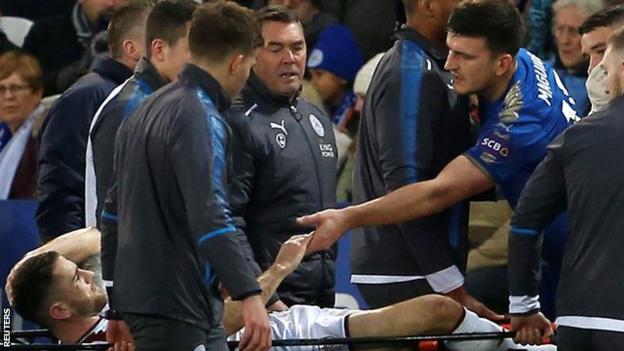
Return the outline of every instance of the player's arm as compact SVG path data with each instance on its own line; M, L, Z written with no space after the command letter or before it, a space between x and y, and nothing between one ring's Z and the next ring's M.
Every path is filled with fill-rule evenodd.
M260 275L258 282L262 290L261 298L265 304L275 292L283 280L296 269L303 258L307 247L311 239L311 234L295 235L282 244L275 261L267 270ZM224 318L223 323L225 329L226 335L231 335L243 327L242 310L241 303L229 298L225 300Z
M360 205L345 209L347 220L351 228L367 225L383 225L403 222L437 213L449 207L457 202L468 198L491 188L495 185L491 178L465 156L461 155L449 163L435 179L407 185L380 198Z
M58 237L27 253L24 258L30 257L42 253L50 251L55 251L66 258L76 263L80 263L86 260L93 255L99 254L100 250L100 233L98 229L94 227L88 227L69 232Z
M349 207L339 210L326 210L313 215L302 217L297 220L301 225L316 226L314 239L309 248L310 251L326 249L330 246L346 231L353 228L369 225L384 225L398 223L437 213L459 201L463 200L480 193L493 187L495 183L485 172L466 157L462 155L450 162L435 179L429 180L406 185L380 198L358 205Z
M512 329L518 331L516 341L523 343L539 343L542 337L552 334L550 324L539 312L540 306L538 298L539 288L539 270L542 242L542 231L549 224L566 208L566 200L565 177L561 157L562 148L565 133L549 146L547 155L538 166L525 187L513 215L509 237L509 254L508 263L510 290L510 312L512 316Z

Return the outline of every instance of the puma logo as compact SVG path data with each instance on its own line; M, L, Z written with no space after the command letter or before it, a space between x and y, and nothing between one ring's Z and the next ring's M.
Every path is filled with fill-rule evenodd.
M285 135L289 135L288 134L285 128L285 121L283 120L282 119L281 124L273 123L275 122L270 122L270 127L273 129L278 129L282 131Z

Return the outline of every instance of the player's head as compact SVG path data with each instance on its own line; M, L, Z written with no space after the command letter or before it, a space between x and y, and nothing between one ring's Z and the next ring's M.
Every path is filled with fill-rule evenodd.
M622 95L624 91L624 27L615 31L610 38L603 60L600 62L600 66L606 71L606 93L609 99L612 100Z
M449 49L449 53L445 68L453 73L454 79L454 88L460 94L466 94L477 93L485 95L505 77L510 75L515 69L515 56L521 46L525 33L523 21L515 5L511 1L489 0L469 1L459 6L450 16L448 24L447 45Z
M122 6L115 11L108 26L108 44L112 58L132 66L145 54L145 24L150 11L151 7L147 2L141 1L132 1Z
M402 0L405 9L405 13L408 24L413 27L418 27L419 23L427 27L427 32L431 32L429 39L438 41L443 44L446 27L451 12L460 4L461 0Z
M157 68L161 75L169 81L174 80L181 68L189 60L188 39L188 35L190 24L194 10L199 6L194 0L164 0L157 3L148 16L146 27L146 55Z
M12 292L12 303L17 312L25 318L31 320L44 327L54 329L55 324L66 320L89 317L93 316L100 312L107 302L107 298L103 288L94 283L93 278L94 272L78 268L75 264L52 250L26 259L14 273L10 288Z
M608 8L595 13L586 19L579 29L581 36L581 48L583 55L589 58L588 74L593 70L603 58L609 39L615 30L624 25L624 5Z
M247 79L251 68L255 62L255 52L259 39L259 27L253 11L247 8L243 7L232 1L214 1L205 4L197 9L194 13L189 32L189 46L191 57L191 61L205 68L211 68L220 72L215 72L215 77L230 97L236 95Z
M262 8L256 13L261 29L262 44L256 51L256 63L254 71L272 93L292 98L297 94L303 82L306 63L307 49L302 25L292 12L283 6L273 5Z

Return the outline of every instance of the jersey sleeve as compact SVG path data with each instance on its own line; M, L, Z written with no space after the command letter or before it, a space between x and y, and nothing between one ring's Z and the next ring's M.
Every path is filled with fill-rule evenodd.
M526 166L524 159L531 151L532 147L530 133L540 133L539 125L525 126L521 129L511 125L499 123L493 126L486 127L481 130L477 139L477 143L464 154L483 171L495 182L500 185L506 182L507 180Z
M528 168L532 168L544 157L544 151L552 139L544 124L544 117L549 114L550 108L539 101L531 100L523 95L530 94L523 90L523 85L518 80L508 91L496 113L488 112L487 119L481 128L475 145L464 154L487 174L494 182L503 187L519 173L526 173ZM487 110L493 110L498 107L489 105Z

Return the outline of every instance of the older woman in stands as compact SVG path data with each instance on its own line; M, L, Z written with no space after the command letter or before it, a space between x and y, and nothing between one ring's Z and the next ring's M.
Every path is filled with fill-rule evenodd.
M37 126L44 115L45 110L41 103L43 91L42 72L37 60L29 55L11 51L0 56L0 200L23 198L33 198L35 193L37 162Z

